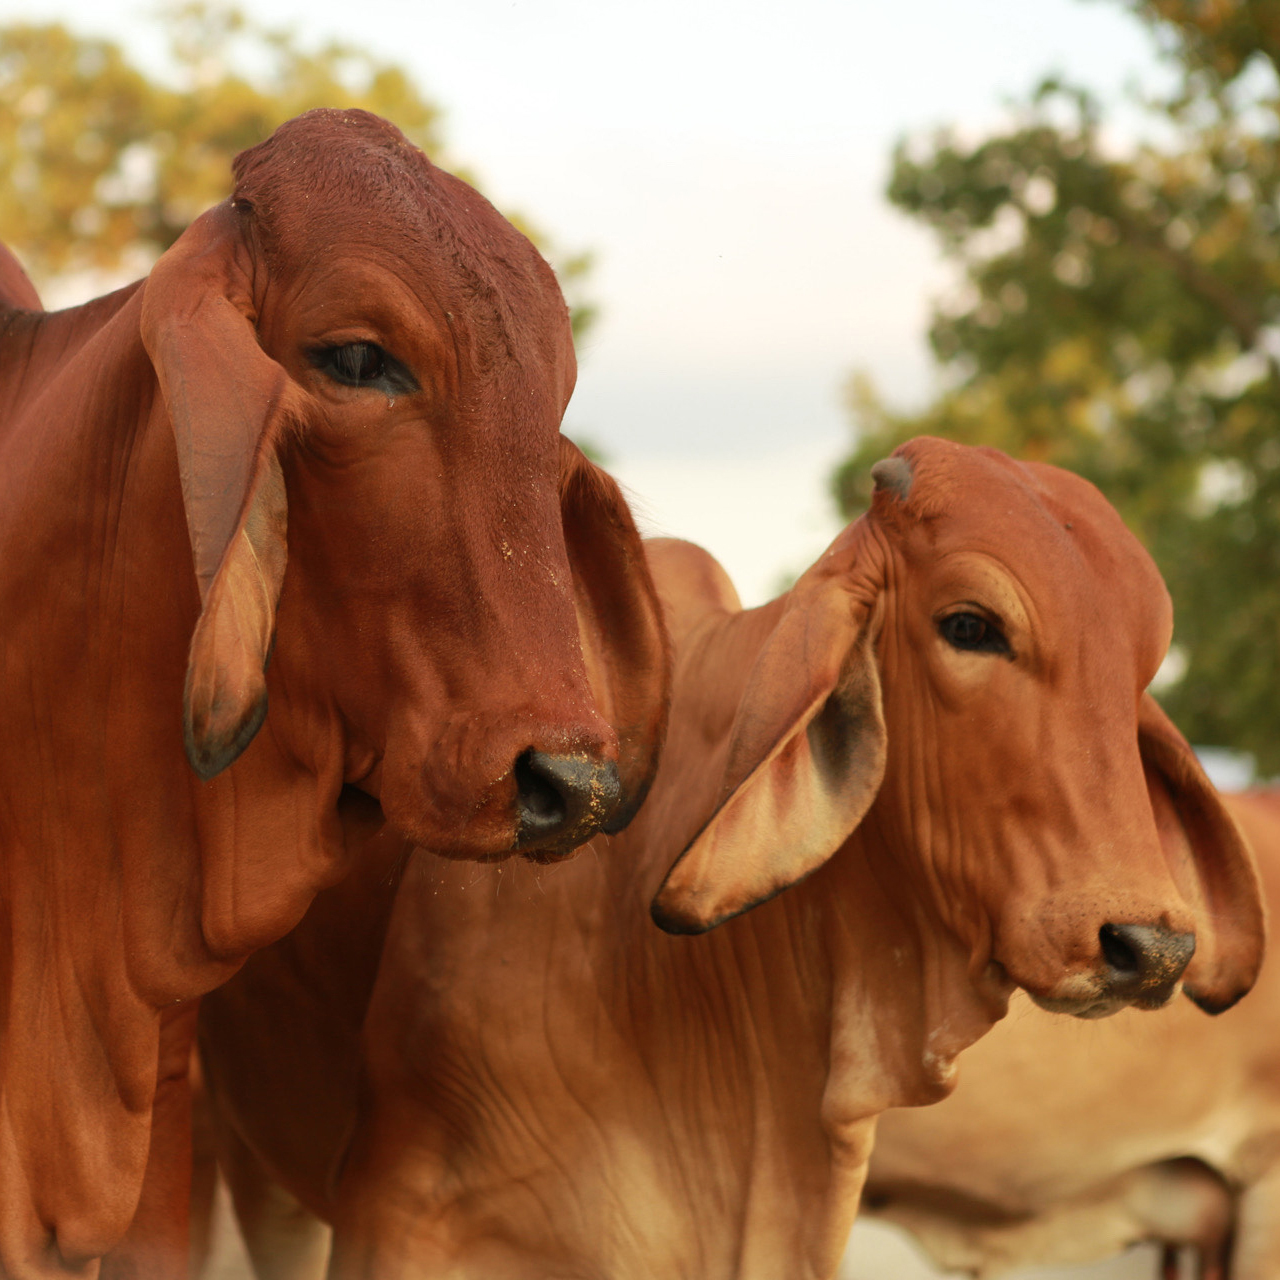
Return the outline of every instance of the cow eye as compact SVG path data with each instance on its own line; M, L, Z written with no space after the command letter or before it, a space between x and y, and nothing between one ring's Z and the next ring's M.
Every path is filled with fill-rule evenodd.
M316 367L342 385L357 387L372 387L391 395L408 393L418 389L418 384L406 367L375 343L359 342L321 348L312 352L310 358Z
M972 612L957 612L944 617L937 623L939 632L944 640L958 650L973 652L986 652L1011 656L1011 649L1007 640L998 627L988 619Z

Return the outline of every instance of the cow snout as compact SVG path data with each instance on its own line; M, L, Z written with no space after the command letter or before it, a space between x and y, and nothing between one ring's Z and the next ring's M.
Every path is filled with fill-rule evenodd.
M1195 951L1195 934L1175 932L1161 925L1146 925L1106 923L1099 929L1099 943L1106 968L1103 980L1106 996L1154 1009L1168 1002Z
M517 848L535 861L548 861L565 856L603 827L620 804L621 790L617 767L613 762L595 760L586 755L557 755L529 749L518 758L515 765L518 829Z

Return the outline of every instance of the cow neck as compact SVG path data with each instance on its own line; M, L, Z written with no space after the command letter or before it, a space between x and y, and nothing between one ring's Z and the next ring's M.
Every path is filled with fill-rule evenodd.
M25 407L51 391L52 386L59 383L61 392L77 399L75 377L63 382L66 366L86 344L94 340L116 315L126 308L142 286L137 282L84 304L52 313L0 305L0 446L8 433L25 428L46 429L68 416L52 401L36 421L24 417Z
M649 1087L663 1103L647 1116L630 1085L619 1092L635 1130L649 1146L655 1184L649 1195L673 1198L669 1213L692 1212L682 1236L688 1255L669 1264L672 1275L794 1276L799 1258L818 1276L833 1272L856 1209L878 1114L887 1108L935 1101L950 1089L953 1056L988 1028L994 1012L975 1002L963 949L899 893L883 854L870 838L852 839L816 874L770 901L701 937L674 938L658 933L647 921L647 896L666 873L663 860L646 860L639 880L623 836L604 860L612 883L603 901L622 903L614 923L627 934L611 975L608 1021L628 1025L632 1067L618 1074ZM646 892L626 891L627 875ZM611 1172L601 1167L590 1174L608 1180ZM617 1118L596 1116L605 1130Z
M136 286L72 311L13 318L0 339L6 430L0 440L0 617L5 618L0 684L6 726L0 764L12 802L0 816L0 1202L0 1274L19 1274L32 1256L48 1257L50 1269L80 1266L112 1247L133 1216L145 1165L158 1064L160 1010L224 981L247 951L287 931L334 867L316 783L261 732L236 775L201 784L187 764L182 739L182 695L189 642L200 609L171 428L139 331L141 292ZM257 816L251 828L239 819L249 806ZM281 856L297 848L296 866Z
M130 968L150 924L164 937L173 920L140 921L127 905L152 877L122 849L121 804L138 819L155 807L138 792L165 788L128 733L112 734L108 707L131 692L128 674L139 657L125 628L115 556L141 539L128 537L125 495L129 455L151 407L137 389L146 360L137 337L135 291L127 291L68 312L11 314L0 338L0 386L6 410L0 448L0 616L5 617L0 693L6 724L0 766L11 802L0 816L0 887L5 945L0 953L0 1112L5 1118L0 1150L0 1201L8 1210L0 1227L0 1273L21 1275L36 1257L54 1273L100 1253L122 1234L133 1214L147 1153L149 1108L157 1071L159 1017ZM131 767L132 790L111 791L108 776ZM153 589L162 600L172 593L172 582L160 580Z

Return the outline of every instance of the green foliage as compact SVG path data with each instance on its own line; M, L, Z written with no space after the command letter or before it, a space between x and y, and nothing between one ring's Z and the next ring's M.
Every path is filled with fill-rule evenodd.
M267 136L280 122L313 106L366 107L394 120L419 147L438 151L438 110L420 96L403 72L351 47L334 43L308 53L287 34L253 26L236 10L189 4L166 11L175 75L173 85L151 81L109 40L80 38L60 25L13 25L0 30L0 210L0 235L17 247L38 277L85 267L114 268L131 249L156 254L168 247L196 214L227 195L233 155ZM246 54L258 71L251 79L233 68Z
M1161 697L1191 739L1252 751L1264 773L1280 772L1280 157L1280 101L1275 58L1280 51L1280 5L1221 0L1128 0L1157 30L1183 75L1171 100L1148 105L1160 140L1117 151L1089 94L1054 81L1044 82L1009 130L974 144L943 131L924 147L898 146L888 195L897 206L932 227L964 281L957 297L936 306L929 339L944 374L944 389L922 413L898 414L883 406L865 377L853 379L847 396L857 431L856 448L834 477L837 500L850 513L865 505L868 466L912 434L937 434L1071 467L1099 485L1153 551L1175 598L1176 642L1188 659L1184 676Z
M1226 84L1239 75L1256 55L1280 66L1280 7L1271 0L1125 0L1129 9L1151 25L1165 49L1193 74L1203 70L1211 76L1210 91L1215 83Z
M111 40L79 37L60 24L0 27L0 238L15 248L39 285L60 274L91 268L145 270L197 214L229 194L231 161L239 151L264 139L283 121L316 106L367 108L395 122L412 142L441 161L440 110L422 95L404 71L342 41L304 48L292 32L258 26L237 9L198 1L173 5L161 13L170 41L171 75L162 81L144 75ZM579 293L591 260L580 253L559 264L566 293ZM579 303L573 316L578 331L591 321L592 307ZM517 217L519 226L545 247L545 240Z

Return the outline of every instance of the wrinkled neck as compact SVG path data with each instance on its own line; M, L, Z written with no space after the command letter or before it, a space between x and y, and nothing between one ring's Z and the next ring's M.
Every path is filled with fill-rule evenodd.
M833 975L832 1069L824 1108L835 1129L889 1108L932 1104L954 1087L956 1056L984 1034L1005 1014L1010 987L999 967L986 966L948 924L937 904L940 886L927 849L908 842L920 833L904 831L901 823L884 821L884 808L892 803L883 790L858 828L829 861L807 881L788 892L810 900L825 913L822 932Z

